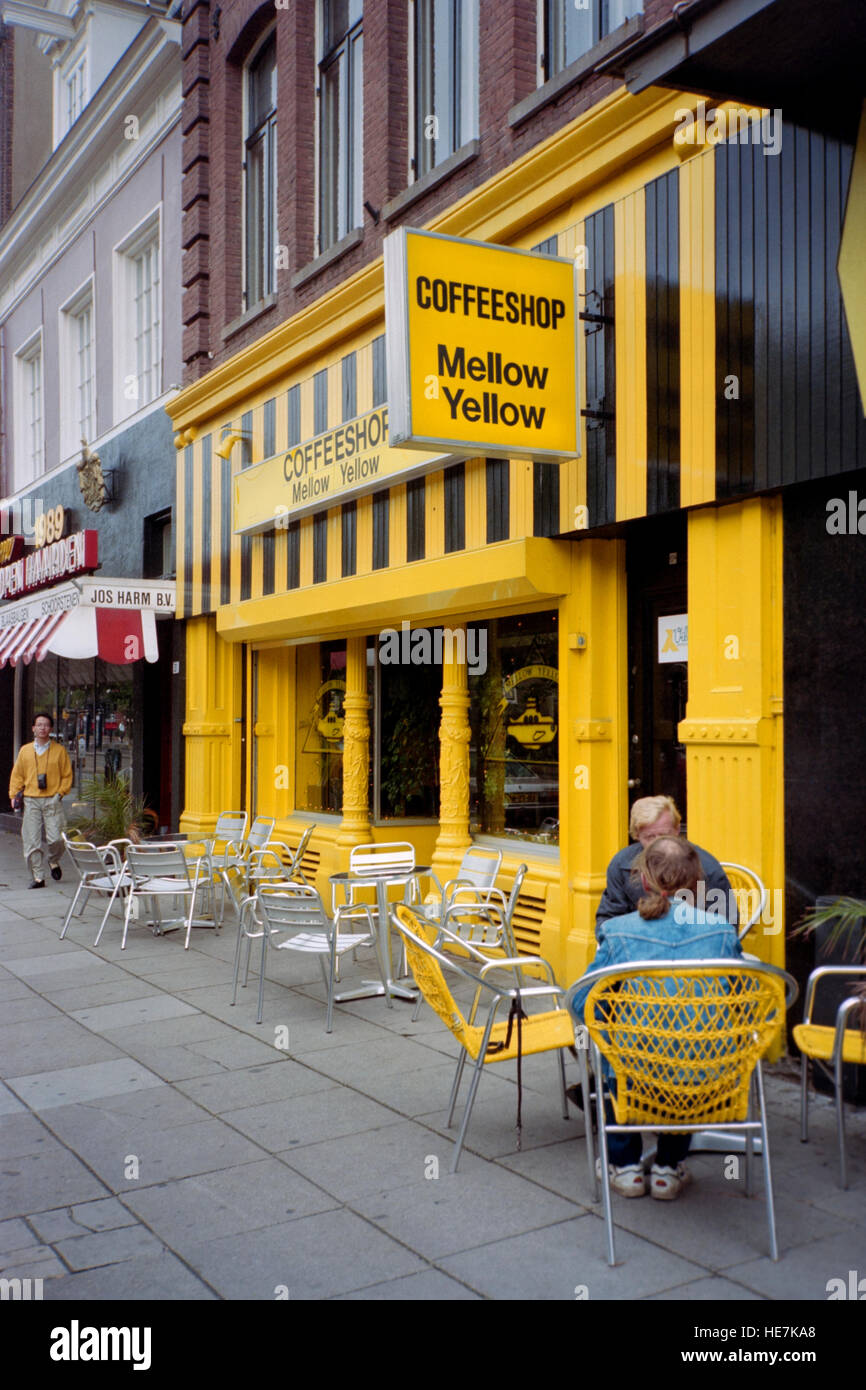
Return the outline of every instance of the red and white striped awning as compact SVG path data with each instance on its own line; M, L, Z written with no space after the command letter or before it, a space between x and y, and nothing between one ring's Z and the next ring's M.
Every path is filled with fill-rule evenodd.
M174 607L174 584L149 581L83 580L41 593L25 603L4 605L0 613L0 667L43 660L50 653L70 659L84 659L97 656L111 664L130 664L141 659L153 663L158 660L156 618L158 610L170 615ZM104 606L100 599L107 600L116 606Z

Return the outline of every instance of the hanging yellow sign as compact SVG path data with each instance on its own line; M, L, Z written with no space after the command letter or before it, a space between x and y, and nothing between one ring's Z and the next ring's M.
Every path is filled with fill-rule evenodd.
M450 453L555 460L579 454L578 337L575 268L570 260L402 227L384 242L390 444L406 448L436 448Z

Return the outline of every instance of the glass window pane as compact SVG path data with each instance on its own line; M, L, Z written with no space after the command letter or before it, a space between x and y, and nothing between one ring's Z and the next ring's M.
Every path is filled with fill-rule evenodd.
M298 648L296 659L296 809L338 815L342 810L343 707L346 688L346 642L310 643Z
M558 648L557 613L545 612L473 625L475 649L468 645L471 739L470 750L470 815L472 832L556 844L559 836L558 757ZM472 655L479 673L472 676Z
M388 660L390 644L380 647L378 738L376 754L379 760L380 794L379 818L384 820L407 818L436 819L439 813L439 728L441 717L439 702L442 683L442 665L432 660L436 650L434 629L413 631L412 658L425 657L423 663L410 665ZM419 644L426 638L429 646L425 652Z

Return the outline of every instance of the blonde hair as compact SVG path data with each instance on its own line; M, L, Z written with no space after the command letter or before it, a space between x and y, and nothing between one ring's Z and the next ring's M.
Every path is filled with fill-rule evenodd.
M674 828L677 832L681 823L681 816L672 798L664 795L641 797L632 804L629 825L630 839L638 840L640 831L647 826L652 824L666 811L670 811L674 824Z
M669 835L656 838L637 858L633 867L642 874L647 884L645 893L638 902L639 915L645 920L653 920L664 916L668 910L670 897L680 890L689 890L694 901L698 882L703 876L703 869L697 852L692 844L678 836Z

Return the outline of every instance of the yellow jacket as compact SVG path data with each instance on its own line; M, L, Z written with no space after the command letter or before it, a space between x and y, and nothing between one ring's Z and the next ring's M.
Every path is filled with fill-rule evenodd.
M26 797L47 798L59 794L63 796L71 789L73 777L69 756L62 744L51 739L47 752L37 756L33 742L23 745L12 770L9 787L10 801L21 790ZM37 772L45 772L47 785L43 792L38 789Z

